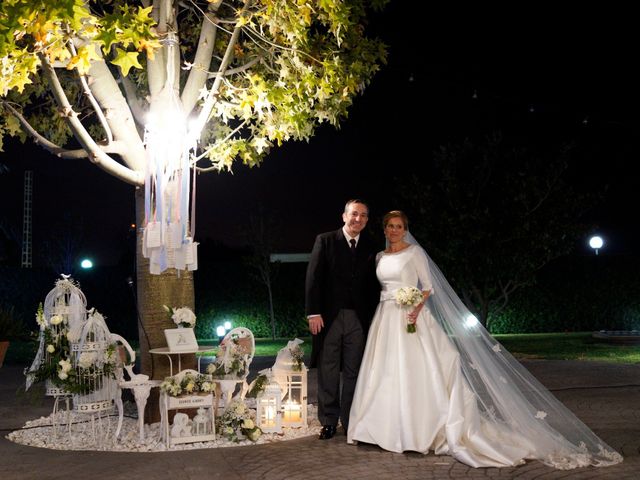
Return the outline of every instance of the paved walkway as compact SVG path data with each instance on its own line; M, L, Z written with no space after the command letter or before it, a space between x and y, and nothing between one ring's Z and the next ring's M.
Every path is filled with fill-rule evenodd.
M40 406L32 406L17 399L14 393L22 382L21 367L7 366L0 369L0 479L131 479L144 478L149 480L214 479L236 480L255 479L331 479L395 479L499 478L505 479L640 479L640 365L617 365L592 362L535 360L522 363L549 388L574 412L601 437L625 457L623 464L605 468L586 468L569 471L554 470L534 461L517 468L470 468L446 456L389 453L374 446L348 446L343 434L328 441L320 441L313 437L264 445L157 453L129 453L58 451L21 446L3 438L10 431L20 427L27 421L51 413L51 404L48 399ZM310 400L315 401L315 390L310 387ZM316 378L313 369L310 373L311 387ZM269 365L274 359L264 359L264 365ZM256 368L261 361L255 358Z

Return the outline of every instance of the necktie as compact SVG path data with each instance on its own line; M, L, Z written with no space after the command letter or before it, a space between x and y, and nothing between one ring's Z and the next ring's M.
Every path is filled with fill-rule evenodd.
M352 254L355 254L356 250L356 240L354 239L350 239L350 243L351 247L350 249Z

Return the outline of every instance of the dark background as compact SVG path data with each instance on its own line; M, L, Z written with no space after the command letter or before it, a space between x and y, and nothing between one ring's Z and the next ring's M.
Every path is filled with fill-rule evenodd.
M603 192L603 201L587 212L585 220L594 224L607 242L600 256L636 256L640 231L636 218L640 178L637 174L640 76L637 72L637 30L630 10L612 5L588 11L583 5L564 11L537 3L517 10L455 5L445 11L422 2L397 0L371 19L371 31L389 44L389 61L354 105L339 131L324 125L309 143L296 142L272 150L260 168L234 167L234 172L198 176L197 195L196 239L203 243L201 253L212 260L245 243L249 217L261 210L279 222L277 252L309 252L316 233L340 227L343 204L350 197L368 198L373 216L369 227L377 230L380 214L392 208L404 208L392 202L400 187L395 176L418 169L432 161L432 152L441 145L498 131L525 144L553 147L572 141L576 149L565 179L582 192ZM119 266L124 273L133 271L133 188L107 175L85 160L58 160L32 144L7 140L0 159L10 170L0 176L0 219L15 239L4 239L5 251L17 248L22 228L22 186L24 169L34 170L33 243L34 262L37 267L49 254L43 242L71 230L81 239L79 253L92 257L98 266ZM576 246L575 255L592 255L585 240Z

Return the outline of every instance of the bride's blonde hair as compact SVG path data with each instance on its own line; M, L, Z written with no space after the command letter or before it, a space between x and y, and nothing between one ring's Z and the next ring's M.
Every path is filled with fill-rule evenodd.
M402 220L405 230L408 230L408 222L409 224L408 218L406 214L400 210L393 210L384 215L383 220L383 228L387 228L386 227L390 219L395 218L399 218Z

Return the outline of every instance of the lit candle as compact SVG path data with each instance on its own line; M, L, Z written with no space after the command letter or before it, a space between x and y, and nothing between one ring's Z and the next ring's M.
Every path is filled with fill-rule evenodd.
M265 407L264 419L264 426L267 427L271 427L275 426L275 406L271 405L269 405Z
M301 405L289 402L284 405L284 416L283 420L288 423L299 423L302 419Z

